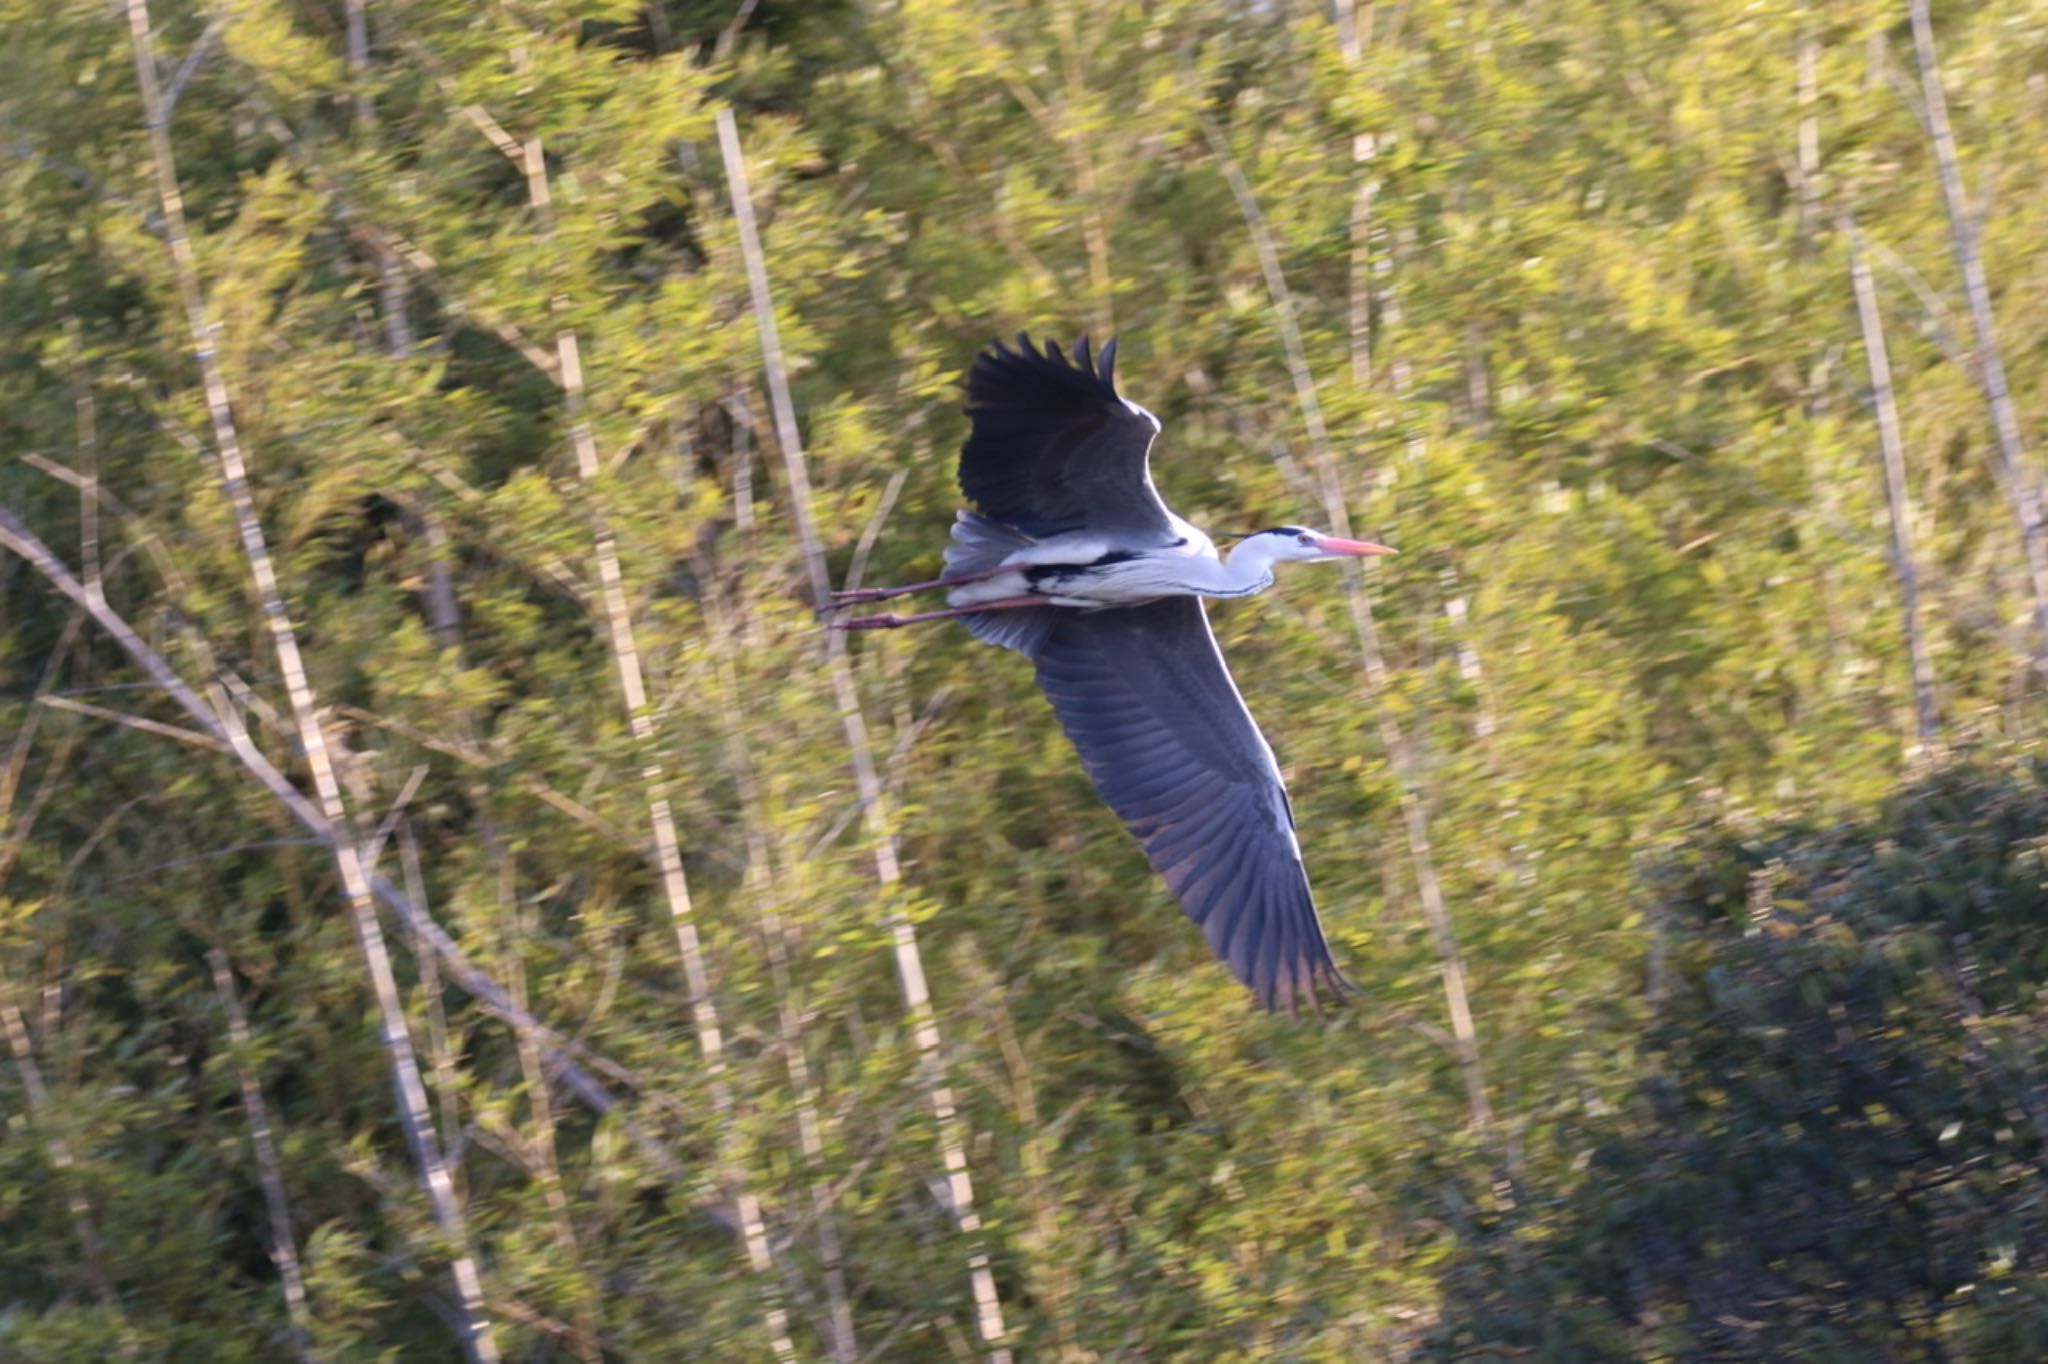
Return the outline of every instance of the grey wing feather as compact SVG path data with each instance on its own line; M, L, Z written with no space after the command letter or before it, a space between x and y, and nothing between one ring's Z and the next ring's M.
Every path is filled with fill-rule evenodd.
M1100 794L1121 818L1217 954L1269 1009L1317 1003L1319 986L1340 995L1345 987L1320 928L1278 767L1225 669L1199 599L1175 596L1137 607L1060 614L1035 652L1040 684Z
M1148 453L1159 424L1121 399L1113 382L1114 340L1093 358L1083 337L1070 361L1053 342L1040 351L1021 335L1017 352L998 346L976 358L967 380L970 434L963 447L958 470L962 490L983 515L1039 538L1085 529L1111 533L1134 544L1168 544L1174 536L1168 512L1149 479Z
M950 544L942 557L947 576L979 573L998 567L1009 555L1034 543L1031 537L1014 528L965 510L957 513ZM1033 657L1059 614L1067 608L1049 606L967 614L961 621L976 637Z

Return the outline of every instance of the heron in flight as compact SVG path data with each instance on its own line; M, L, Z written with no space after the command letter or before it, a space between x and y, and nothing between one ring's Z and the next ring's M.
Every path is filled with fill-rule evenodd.
M1272 585L1274 564L1390 554L1388 548L1290 525L1243 535L1222 558L1209 536L1167 508L1150 479L1147 455L1161 423L1113 385L1114 339L1092 358L1085 336L1068 357L1051 341L1040 351L1022 334L1016 352L1000 345L976 358L967 382L971 428L959 462L959 485L978 510L958 512L941 577L927 582L834 593L836 607L943 588L946 609L840 619L837 629L878 629L957 617L979 638L1024 654L1098 791L1126 825L1217 955L1268 1009L1320 1008L1320 988L1340 996L1345 986L1319 925L1279 767L1224 665L1200 598L1250 597Z

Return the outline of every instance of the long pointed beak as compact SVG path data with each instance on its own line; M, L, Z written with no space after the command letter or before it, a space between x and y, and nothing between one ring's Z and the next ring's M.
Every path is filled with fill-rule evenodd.
M1317 543L1318 548L1329 554L1364 557L1396 554L1396 550L1376 543L1357 541L1326 536L1320 538Z

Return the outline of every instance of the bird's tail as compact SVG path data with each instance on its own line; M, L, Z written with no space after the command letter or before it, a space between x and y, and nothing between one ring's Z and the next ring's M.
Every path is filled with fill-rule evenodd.
M982 572L999 566L1010 554L1035 542L1031 537L1014 528L965 510L959 512L952 530L952 542L944 553L945 574L950 577ZM973 634L983 640L1034 657L1055 622L1060 608L1043 607L968 614L961 619Z

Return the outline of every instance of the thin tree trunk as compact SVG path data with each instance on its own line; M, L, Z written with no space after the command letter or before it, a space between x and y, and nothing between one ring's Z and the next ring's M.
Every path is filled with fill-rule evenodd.
M1938 733L1932 669L1918 616L1918 574L1911 533L1910 508L1902 443L1887 348L1875 289L1856 226L1844 215L1841 226L1848 244L1851 275L1873 393L1892 534L1894 565L1900 588L1902 622L1908 646L1916 719L1916 742L1910 751L1921 752L1936 742Z
M1008 1364L1012 1352L1002 1343L1006 1332L966 1161L961 1120L944 1073L941 1038L913 923L893 906L901 875L885 797L841 631L824 631L827 667L865 816L881 898L890 905L885 925L891 937L901 992L919 1055L922 1081L936 1123L951 1212L968 1245L968 1268L978 1331L992 1364ZM786 466L792 512L802 546L812 597L821 612L830 605L830 584L811 508L811 488L784 365L746 168L735 119L728 105L715 116L731 199L743 250L777 437Z
M1921 72L1929 134L1935 150L1943 196L1951 226L1951 242L1970 307L1977 343L1977 376L1991 413L1999 454L1999 467L2018 524L2031 587L2034 628L2032 660L2036 670L2048 679L2048 530L2044 532L2041 493L2026 464L2015 407L2009 391L1973 218L1966 197L1937 60L1927 0L1909 0L1917 63Z
M1490 1146L1496 1141L1495 1125L1470 1005L1465 970L1436 867L1419 767L1409 738L1390 706L1374 705L1380 736L1396 775L1405 832L1422 908L1439 963L1456 1056L1464 1080L1474 1128ZM1273 237L1251 187L1215 123L1204 118L1204 132L1248 227L1269 289L1295 393L1317 470L1325 516L1336 535L1349 538L1351 523L1316 386L1309 367L1293 301ZM1345 577L1346 595L1369 692L1383 696L1390 681L1367 588L1354 562Z
M380 1012L384 1046L392 1068L400 1119L435 1215L451 1247L457 1329L467 1359L492 1364L499 1357L462 1205L455 1197L435 1130L368 877L348 828L348 820L320 716L255 507L212 324L208 321L195 258L187 232L169 130L163 114L147 0L126 0L130 30L170 257L204 389L223 481L280 666L323 818L340 834L332 850Z
M641 752L641 778L653 840L654 858L687 988L699 1052L709 1073L709 1090L721 1131L722 1161L746 1260L766 1291L765 1319L772 1349L780 1361L795 1360L787 1312L783 1306L760 1201L737 1154L738 1125L725 1054L725 1041L696 924L664 767L660 758L616 538L592 487L602 471L594 436L585 410L586 396L578 334L564 326L555 336L559 383L580 479L590 493L588 507L599 586L599 600L632 739ZM553 235L552 191L540 136L515 140L481 108L473 107L466 112L520 169L543 237Z
M240 1094L270 1224L272 1258L280 1273L287 1310L293 1356L306 1364L319 1358L311 1343L311 1319L270 1114L260 1081L248 1055L253 1041L227 956L216 947L207 953L213 980L228 1022Z
M238 706L255 711L274 727L282 723L273 708L219 663L206 637L186 626L180 639L208 673L215 700L210 705L97 593L85 586L19 518L0 505L0 546L18 556L79 609L60 636L59 651L68 646L74 626L89 618L100 625L142 671L196 721L207 744L218 744L325 847L338 835L319 812L252 742ZM371 887L430 955L448 966L451 980L491 1015L518 1033L529 1034L544 1048L558 1076L594 1114L616 1114L620 1101L596 1078L599 1073L633 1089L647 1089L645 1077L545 1024L517 1006L421 905L372 868ZM192 590L154 532L132 522L127 533L150 558L168 589L181 597ZM630 1116L618 1114L622 1129L666 1176L680 1179L685 1172L673 1152ZM474 765L489 766L481 755L370 714L342 706L341 712L388 726L421 745ZM132 516L102 485L90 484L74 472L32 453L24 462L79 488L91 487L102 506ZM13 781L26 752L29 728L25 726L7 767L0 771L0 810L10 804ZM569 814L598 826L596 816L537 780L535 793ZM16 845L33 821L34 806L27 821L17 820L0 848L0 880ZM166 726L167 736L191 741L190 733ZM133 717L120 717L122 723L158 733ZM721 1213L700 1209L719 1221Z
M76 728L64 730L56 751L46 763L35 792L17 815L15 803L44 708L66 698L51 696L65 655L71 650L86 617L84 610L74 610L68 617L47 660L21 724L14 737L6 762L0 765L0 887L4 885L20 855L29 842L42 809L57 791L80 740Z

